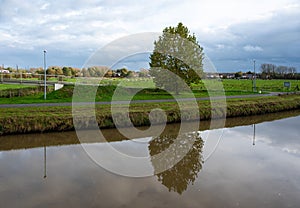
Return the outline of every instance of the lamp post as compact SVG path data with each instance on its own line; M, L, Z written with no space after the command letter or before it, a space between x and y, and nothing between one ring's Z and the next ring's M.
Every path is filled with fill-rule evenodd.
M253 83L253 91L256 91L256 69L255 68L256 60L253 60L254 64L254 70Z
M46 50L42 51L44 52L44 100L46 100L46 95L47 91L46 86L47 82L46 84L46 55L47 51Z

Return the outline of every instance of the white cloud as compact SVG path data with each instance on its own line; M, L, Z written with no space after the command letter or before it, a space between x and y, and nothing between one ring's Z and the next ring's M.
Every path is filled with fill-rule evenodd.
M57 25L53 25L51 28L51 30L56 31L64 30L68 28L68 25L58 24Z
M218 44L216 45L217 49L224 49L225 47L225 45L223 44Z
M49 6L51 4L48 3L43 4L40 8L40 10L46 10Z
M264 50L259 46L247 45L243 47L244 50L248 52L260 52Z
M276 50L270 49L278 45L262 39L267 39L266 34L271 35L272 31L283 33L278 28L286 27L290 24L296 26L299 15L299 3L295 0L256 0L252 1L228 0L223 2L218 0L203 0L197 1L191 0L181 1L177 0L153 1L125 1L118 0L114 1L104 0L99 2L78 0L74 1L51 1L51 3L42 0L38 1L29 0L25 1L9 0L1 0L0 5L0 46L1 51L7 51L11 45L15 47L9 54L15 53L19 47L22 52L28 47L35 51L44 48L53 48L74 53L74 50L86 55L81 57L83 63L90 52L120 37L141 32L160 32L164 27L182 22L198 37L201 44L206 46L205 51L218 58L228 59L228 54L237 60L244 54L237 51L242 48L244 52L260 52L264 54ZM293 37L272 36L272 40L277 37L282 46L290 41L295 41L296 36L293 32ZM285 10L286 14L296 14L282 24L280 17L275 24L274 19ZM4 61L14 59L4 54L0 52L0 56ZM64 57L61 55L61 63L64 63ZM253 24L259 25L254 31ZM292 53L298 54L295 48ZM34 58L30 61L27 57L27 61L34 62ZM273 23L267 26L266 22Z

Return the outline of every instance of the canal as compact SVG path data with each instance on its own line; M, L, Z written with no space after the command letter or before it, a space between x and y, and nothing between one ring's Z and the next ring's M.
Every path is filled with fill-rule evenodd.
M81 145L75 132L18 135L0 136L0 199L2 207L198 207L277 207L300 207L300 111L289 112L241 118L226 119L226 126L221 128L209 129L209 122L201 122L198 132L187 132L177 136L179 124L168 125L161 136L153 137L124 138L116 129L107 129L102 131L107 141L100 141L95 138L92 130L85 132L88 142ZM147 158L141 164L131 165L128 173L139 173L131 177L124 176L122 162L109 157L105 153L111 145L115 149L131 156ZM179 161L164 170L161 164L171 164L173 159L155 157L166 150L178 137L182 138L180 144L172 155L176 157L181 156ZM90 154L86 153L86 146L95 148L106 161L103 166L92 159ZM186 141L192 138L193 142L188 151L181 155L180 148L185 148ZM154 174L144 177L140 177L144 172ZM217 139L211 136L217 134Z

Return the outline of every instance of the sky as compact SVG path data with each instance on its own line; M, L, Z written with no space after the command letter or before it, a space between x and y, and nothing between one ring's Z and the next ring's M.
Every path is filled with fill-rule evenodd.
M0 64L13 67L26 68L43 66L43 50L47 49L47 66L71 66L81 68L93 54L112 42L121 38L135 34L151 32L160 33L165 27L176 26L180 21L189 28L190 32L195 34L200 45L204 48L204 52L219 72L235 72L240 70L245 71L253 70L253 62L254 58L258 69L262 63L270 63L278 65L295 66L300 73L300 0L228 0L224 1L218 0L155 0L151 1L137 0L126 1L116 0L87 1L83 0L48 1L40 0L0 0ZM141 68L149 68L148 54L134 56L129 54L130 56L113 65L119 67L126 67L133 70L137 70Z

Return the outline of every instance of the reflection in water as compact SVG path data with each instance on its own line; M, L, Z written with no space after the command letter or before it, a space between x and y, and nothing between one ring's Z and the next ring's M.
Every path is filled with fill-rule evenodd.
M48 177L47 176L46 171L46 158L47 160L46 155L46 146L44 146L44 178Z
M253 124L253 147L255 145L255 141L256 131L256 124Z
M161 136L154 139L150 141L149 146L149 150L151 157L152 164L155 170L158 170L162 167L157 167L162 164L169 163L171 167L175 158L167 158L161 157L159 162L153 162L153 158L158 154L164 151L172 145L176 139L180 139L179 146L173 147L173 157L183 157L179 162L169 169L163 172L156 174L160 182L170 190L168 191L174 191L181 194L186 190L189 184L194 182L199 172L202 168L202 164L203 162L201 152L202 154L203 141L197 132L183 134L177 137L168 135L169 136ZM182 150L189 147L188 143L192 140L194 143L186 155L180 155L186 152Z
M70 132L56 133L34 134L10 135L4 136L0 136L0 151L14 150L19 149L24 149L40 147L47 146L55 146L75 144L79 144L80 143L75 132L71 131ZM246 118L230 118L226 119L226 127L240 126L258 124L263 122L276 120L289 117L296 116L300 115L300 110L290 111L273 114L270 114L258 116L250 116ZM126 138L114 129L106 129L101 131L102 132L107 141L110 142L127 140L129 138ZM174 134L174 131L178 129L181 124L170 124L166 126L163 135L167 135ZM99 140L94 137L95 133L91 130L92 131L85 131L89 142L93 143L104 142ZM206 130L210 128L210 121L201 121L200 130ZM140 129L147 128L148 127L144 127Z
M259 123L264 119L263 115L254 121L258 121L255 127L249 122L255 119L246 118L244 122L239 120L229 125L250 124L242 127L226 128L221 143L211 159L205 162L205 168L202 168L206 150L210 140L205 136L217 130L202 131L200 139L195 133L181 135L182 145L175 154L181 155L181 148L185 149L186 141L196 141L191 143L192 148L179 163L165 172L159 173L155 176L137 179L118 176L107 171L94 164L82 149L78 142L74 133L17 135L5 137L0 137L0 200L2 207L43 207L47 208L58 207L150 207L189 207L193 208L206 207L241 207L245 208L260 207L273 208L292 207L299 208L300 200L300 151L299 128L300 116L269 122ZM135 148L145 155L154 157L174 143L176 125L168 125L169 131L147 143L143 143L143 148ZM111 129L105 132L120 146L127 148L132 141L126 141ZM106 145L95 140L95 144L90 145ZM149 159L149 164L156 168L158 167ZM172 162L170 157L170 161L162 161L162 163ZM251 148L254 141L256 148ZM46 181L42 177L46 175Z

